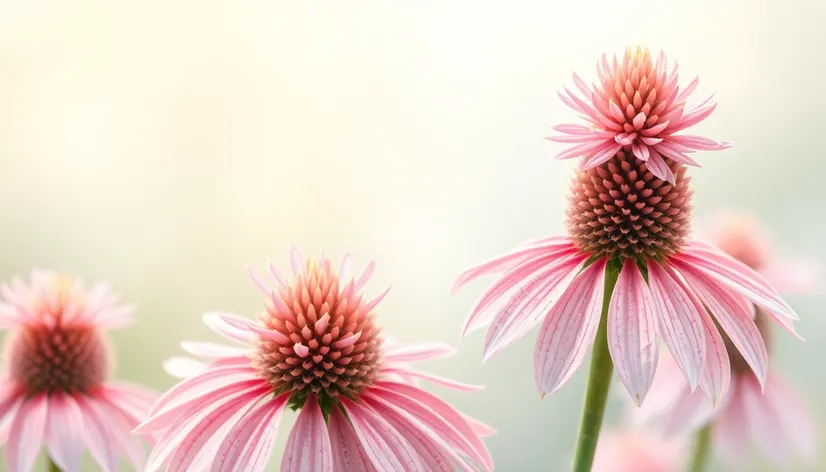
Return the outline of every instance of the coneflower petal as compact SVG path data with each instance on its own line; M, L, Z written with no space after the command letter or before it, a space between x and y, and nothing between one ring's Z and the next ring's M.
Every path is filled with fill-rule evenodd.
M707 313L703 312L701 315L702 325L706 342L706 362L699 383L701 389L708 394L713 403L717 403L720 399L725 398L731 382L731 370L730 359L724 342L717 327Z
M787 382L775 375L769 377L764 390L764 395L782 423L784 438L789 443L790 447L796 449L803 459L810 461L816 458L818 450L818 437L811 413L804 407L804 401Z
M453 447L470 457L473 461L490 469L493 465L493 460L482 442L469 424L465 422L462 415L451 406L434 395L415 387L394 382L381 382L376 384L382 396L407 411L442 437Z
M146 455L144 447L139 437L130 432L135 423L120 410L112 405L107 401L96 398L94 407L98 410L99 416L108 420L107 422L103 423L118 452L125 457L136 471L141 471L145 467ZM63 472L69 472L67 469Z
M210 365L206 363L189 357L179 356L173 356L163 361L162 365L165 372L171 376L176 378L183 379L199 374L206 370Z
M100 465L102 472L116 472L118 465L117 448L113 438L112 438L106 425L111 419L104 416L89 399L79 396L75 400L76 401L83 415L84 423L84 432L83 437L90 453L95 460Z
M513 295L509 301L494 318L487 332L483 348L483 356L486 361L523 336L539 323L553 304L568 286L587 256L581 255L575 255L554 262L545 270L538 274L530 280L517 292Z
M246 413L232 428L227 434L220 446L211 467L211 472L262 472L266 466L272 451L272 446L276 436L280 420L288 399L288 395L280 395L260 405Z
M780 466L788 466L791 454L789 445L785 437L781 417L784 413L768 406L764 400L761 385L749 378L742 378L739 383L739 388L749 427L749 431L752 439L769 460Z
M307 471L334 472L330 439L322 412L314 396L308 396L299 416L289 435L281 465L281 472L302 472Z
M254 343L255 338L255 334L246 327L246 321L239 317L223 313L215 312L210 312L203 315L202 319L204 324L216 333L230 340L248 344ZM232 323L233 320L239 323L243 322L243 324Z
M348 415L357 437L366 454L376 469L386 472L403 472L424 471L423 465L410 444L385 420L381 416L364 406L346 399L342 399L341 403Z
M84 434L84 428L83 415L78 405L71 395L61 394L54 394L48 398L48 416L45 431L45 443L50 457L63 472L75 472L79 471L83 448L82 442L77 440Z
M699 271L690 266L678 262L674 265L680 268L681 273L688 283L700 297L706 306L718 322L731 341L751 368L761 385L765 384L768 365L768 355L763 337L750 316L730 293Z
M704 424L709 418L713 411L710 400L701 392L697 391L693 392L689 389L685 388L677 399L667 416L663 428L663 433L668 436L675 436L689 433L694 429Z
M161 396L152 408L151 413L163 410L169 404L194 394L196 395L204 390L211 388L217 388L222 385L226 385L228 382L240 380L250 380L255 378L253 369L249 366L229 366L225 367L218 367L212 368L196 376L188 378L177 384Z
M372 463L349 421L339 408L334 408L331 412L327 426L330 437L332 454L333 458L334 470L349 471L379 472Z
M251 351L249 348L243 348L223 345L207 342L202 342L184 341L180 343L183 349L193 355L208 359L219 359L244 356Z
M578 275L549 312L544 321L537 339L534 357L534 367L535 381L541 393L553 393L566 381L570 374L576 371L593 343L600 319L604 288L604 273L606 262L604 258L593 263Z
M6 445L6 462L9 472L27 472L31 470L36 459L44 438L48 411L48 402L46 394L41 394L32 398L26 399L19 408L11 422L8 441Z
M608 345L618 376L638 406L642 403L652 383L656 369L659 351L657 325L657 318L654 312L651 293L634 259L627 259L622 268L610 301L607 321Z
M460 391L479 391L484 389L484 386L465 383L433 374L413 370L406 368L399 368L387 367L381 372L391 374L398 374L404 377L411 377L429 381L450 389Z
M701 315L689 294L684 291L672 277L655 262L648 262L648 279L655 310L658 316L660 333L678 365L688 381L692 391L696 388L701 373L705 365L706 357L706 342L702 327Z
M747 459L749 452L749 443L750 427L741 396L736 386L731 393L731 398L725 409L720 410L719 416L715 417L714 424L714 440L724 457L732 463L736 463Z
M449 357L456 354L456 350L448 344L442 343L431 342L429 343L420 343L407 345L401 344L385 347L385 353L386 357L389 362L400 362L404 363L439 359Z

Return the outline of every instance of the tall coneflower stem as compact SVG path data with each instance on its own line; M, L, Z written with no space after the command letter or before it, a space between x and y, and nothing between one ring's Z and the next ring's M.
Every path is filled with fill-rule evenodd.
M613 364L610 354L607 341L607 316L612 293L618 278L622 264L611 260L605 268L605 284L603 304L600 322L593 347L586 393L575 452L573 466L573 472L590 472L594 458L605 410L613 372Z
M47 457L47 471L50 472L62 472L61 470L50 457Z
M710 455L711 443L711 423L710 423L698 431L695 436L694 451L691 464L690 465L689 472L703 472L705 469Z

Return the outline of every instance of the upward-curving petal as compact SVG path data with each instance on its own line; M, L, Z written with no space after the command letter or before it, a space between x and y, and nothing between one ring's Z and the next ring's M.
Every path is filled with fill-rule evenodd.
M540 393L553 393L566 382L570 375L577 370L594 340L599 323L604 290L604 273L607 261L603 258L590 265L578 275L556 303L550 310L543 323L537 340L534 358L534 375Z
M654 312L651 293L634 259L628 258L622 268L609 304L607 323L608 337L608 345L618 376L638 406L642 403L653 381L659 354L657 326L657 320Z

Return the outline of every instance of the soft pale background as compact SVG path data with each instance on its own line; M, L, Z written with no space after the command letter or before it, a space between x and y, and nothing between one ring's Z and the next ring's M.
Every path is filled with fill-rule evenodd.
M700 73L701 93L716 90L720 108L696 131L736 143L732 150L698 155L704 167L693 171L698 218L710 218L720 209L749 211L771 226L777 241L826 265L822 144L826 31L821 27L826 7L819 1L545 2L546 6L513 2L412 2L148 1L143 2L6 0L0 5L0 273L3 280L37 265L114 283L127 301L139 303L140 324L116 334L120 376L164 389L173 383L159 367L181 339L215 339L200 323L200 313L217 308L252 316L263 300L244 272L247 261L262 270L269 256L284 265L287 246L294 242L308 254L322 248L337 257L349 249L361 266L374 257L379 263L372 293L391 281L395 286L381 308L386 329L402 340L436 339L455 343L465 314L485 286L482 282L449 297L453 277L463 268L528 239L562 231L562 213L571 167L550 159L560 147L542 140L550 126L573 117L555 95L575 69L590 81L598 55L643 42L680 60L685 81ZM532 376L533 334L485 366L480 361L481 334L465 339L459 357L428 367L435 372L489 385L484 393L444 395L501 430L489 443L500 471L564 470L573 444L584 380L582 371L562 392L540 403ZM774 366L804 390L821 425L826 425L826 386L822 363L826 324L820 310L826 297L791 297L803 320L804 344L780 334ZM286 422L274 458L280 455L286 436ZM616 392L612 418L624 398ZM775 470L765 464L751 470Z

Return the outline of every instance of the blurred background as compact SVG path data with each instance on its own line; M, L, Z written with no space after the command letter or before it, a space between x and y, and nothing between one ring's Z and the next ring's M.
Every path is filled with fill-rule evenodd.
M707 221L723 210L750 213L769 229L780 246L826 266L823 131L826 125L823 85L826 4L817 1L571 2L419 2L147 1L142 2L7 0L0 2L0 280L39 266L94 280L110 280L126 301L139 304L139 324L115 333L119 377L164 389L175 383L160 367L166 357L179 354L181 339L218 340L199 321L206 310L226 310L250 317L262 308L262 297L245 273L246 262L263 272L268 257L284 267L291 243L310 254L322 249L337 258L349 250L360 267L375 258L379 265L369 292L376 294L392 281L393 289L379 308L386 331L403 341L434 339L458 345L460 324L487 284L479 282L450 297L451 282L460 270L529 239L563 231L563 209L572 167L551 159L563 146L543 141L551 126L574 117L556 96L575 70L590 83L599 57L641 42L680 61L683 83L700 74L698 97L715 90L718 109L695 133L735 142L731 150L695 155L703 167L692 171L697 221ZM567 470L584 389L585 368L559 393L540 402L531 372L535 333L486 364L481 364L481 332L462 341L458 357L426 366L429 371L488 385L485 391L471 394L437 391L500 432L488 442L501 471ZM778 331L772 365L803 391L826 438L826 380L821 363L826 336L823 295L788 297L802 318L803 344ZM626 398L615 388L608 421L615 421ZM269 470L275 470L288 433L284 424ZM826 453L816 465L797 464L789 470L825 470ZM748 470L776 471L756 454Z

